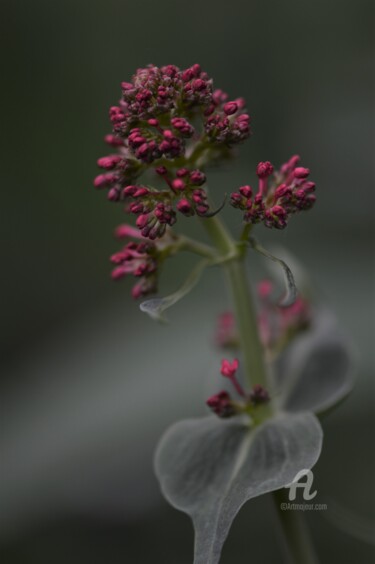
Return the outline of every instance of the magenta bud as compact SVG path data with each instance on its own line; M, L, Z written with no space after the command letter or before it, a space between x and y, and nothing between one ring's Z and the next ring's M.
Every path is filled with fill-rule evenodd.
M134 88L134 85L131 83L125 82L121 82L121 86L122 90L126 91L135 89Z
M131 226L126 224L122 224L115 229L115 233L114 234L116 238L122 239L130 237L139 238L141 237L140 234L139 230Z
M221 365L221 374L226 377L232 378L235 374L238 369L239 363L238 359L235 359L231 362L226 359L223 359Z
M204 216L208 211L209 207L207 204L201 203L203 204L198 204L196 207L197 214L201 216Z
M306 193L311 193L315 191L315 186L317 185L313 182L308 181L310 182L305 182L303 185L303 187Z
M172 186L174 190L180 191L185 189L185 183L182 179L178 178L172 181Z
M267 390L260 385L258 384L257 384L253 386L252 390L249 395L249 397L252 403L256 405L266 403L270 400Z
M138 187L133 185L129 185L123 189L123 195L126 196L133 196L136 192L138 189Z
M133 197L135 198L142 197L149 194L149 190L143 187L140 187L134 192Z
M230 115L232 115L237 112L238 108L238 104L236 102L232 101L224 104L223 109L225 114L229 116Z
M294 195L295 196L297 200L301 200L305 199L306 195L304 188L299 188L301 189L295 190Z
M104 137L104 141L108 144L114 147L122 146L123 144L123 140L119 137L117 135L109 134Z
M164 130L163 134L164 138L168 140L168 139L171 140L169 139L174 139L174 135L172 131L170 130Z
M290 196L292 194L292 190L289 185L288 187L286 184L281 184L275 191L275 199L278 199L286 196Z
M268 161L264 161L266 162L260 162L257 166L256 172L258 176L260 179L264 179L270 176L273 172L274 168L272 164Z
M205 183L206 179L206 177L204 173L199 170L195 170L191 172L190 177L190 181L192 184L196 186L200 186Z
M273 286L271 281L269 280L263 280L258 284L257 289L257 291L260 299L264 300L268 299L271 295L273 290Z
M190 202L186 199L181 199L178 203L176 207L179 212L187 216L191 216L195 214L193 207Z
M252 195L252 188L248 185L246 185L239 188L239 192L246 198L250 198Z
M206 404L214 413L220 417L225 418L235 415L236 413L235 409L231 402L231 398L227 391L222 391L214 395L207 399Z
M130 204L129 208L129 212L136 214L142 213L144 210L144 204L134 202Z
M118 280L123 278L126 274L126 270L122 267L118 267L114 269L113 269L111 273L111 276L113 280Z
M111 170L112 169L118 164L121 159L122 158L118 155L112 155L100 158L99 158L97 162L98 166L107 170Z
M286 210L281 206L280 205L276 205L271 208L270 209L271 213L275 215L280 218L284 218L287 214Z
M136 221L136 224L139 229L144 229L145 227L149 222L149 214L142 214L140 215L139 215ZM143 232L142 233L143 235Z
M155 167L155 171L158 175L163 176L167 174L167 168L164 166L160 166L156 168Z
M110 173L106 174L102 174L97 176L94 180L94 186L97 188L102 188L107 187L115 183L118 179L117 175Z
M240 193L236 192L232 193L230 198L231 198L230 202L233 207L238 208L242 208L243 202L243 197Z
M153 118L152 118L148 120L148 123L150 126L157 127L159 126L159 121L157 119Z
M120 193L118 189L119 188L112 188L108 191L107 198L110 201L116 202L119 201L120 197Z
M300 167L296 167L294 171L294 177L297 178L302 179L306 178L310 174L310 170L308 168Z
M143 294L143 292L141 284L137 284L132 288L131 293L133 298L136 299L140 298Z
M147 142L140 145L140 146L137 150L137 157L141 158L146 156L149 150L149 148Z
M189 174L189 170L185 168L181 168L177 170L176 174L179 178L187 176Z

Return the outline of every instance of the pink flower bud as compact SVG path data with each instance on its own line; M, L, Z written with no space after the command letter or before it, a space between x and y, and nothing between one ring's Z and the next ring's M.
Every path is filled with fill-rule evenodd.
M123 195L126 196L133 196L136 192L138 190L138 186L132 185L128 185L130 186L126 186L123 190Z
M195 214L192 204L186 199L182 199L178 202L176 207L178 211L184 215L189 216L191 216Z
M248 185L246 185L239 188L239 192L246 198L250 198L252 195L252 188Z
M249 395L249 397L252 403L256 405L267 403L270 399L267 390L260 385L258 384L257 384L253 386L252 390Z
M234 376L238 368L239 364L239 363L238 359L234 359L231 364L227 359L223 359L222 361L221 368L221 374L226 377L231 378Z
M190 181L192 184L196 186L200 186L205 183L206 179L206 177L204 173L199 170L195 170L191 172L190 177Z
M134 88L134 85L130 83L126 82L121 82L121 86L122 90L126 91L135 89Z
M111 275L112 279L115 280L119 280L123 278L126 274L126 270L122 267L118 267L114 269L113 268Z
M117 182L119 180L118 179L117 175L110 173L106 173L108 174L102 174L97 176L94 180L94 186L97 188L103 188L108 187Z
M230 417L236 414L235 408L232 404L230 395L226 391L222 391L214 395L207 399L206 403L209 408L217 415L222 418Z
M189 170L185 168L180 168L182 169L178 169L176 173L177 177L179 177L179 178L187 176L189 174Z
M260 179L264 179L270 176L273 172L274 168L272 164L268 161L264 161L266 162L260 162L257 166L256 172L258 176Z
M305 192L310 193L314 192L316 184L313 182L308 181L310 182L305 182L303 185Z
M139 215L136 221L136 224L139 229L143 229L149 222L149 214L141 214L143 215Z
M287 196L291 196L292 192L292 190L289 185L288 187L286 184L281 184L275 191L274 198L275 196L275 200Z
M118 188L111 188L108 193L107 195L107 199L110 201L115 202L119 201L120 197L120 192Z
M124 143L122 139L116 135L110 134L109 134L104 137L105 142L110 145L114 147L122 146Z
M294 177L296 178L303 179L310 175L310 171L308 168L300 167L296 167L294 171Z
M238 105L236 102L232 101L225 104L224 103L223 109L224 113L229 116L234 114L236 113L238 109Z
M121 160L121 157L118 155L112 155L104 157L98 159L97 163L99 167L109 170L114 168Z
M147 188L141 187L134 192L133 197L136 198L142 197L149 194L149 190Z
M182 179L178 178L177 178L172 181L172 186L174 190L181 191L185 189L185 183Z
M137 238L141 238L141 235L139 230L131 226L126 224L122 224L115 229L115 237L121 239L122 239L130 237Z

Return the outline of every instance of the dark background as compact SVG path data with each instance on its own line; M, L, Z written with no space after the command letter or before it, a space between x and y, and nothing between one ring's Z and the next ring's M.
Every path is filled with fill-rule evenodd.
M165 504L152 473L152 453L162 430L175 419L203 412L203 400L211 390L218 359L211 336L215 315L223 309L223 289L212 272L204 278L202 285L171 313L171 325L162 329L141 315L129 296L129 283L114 285L109 279L108 255L117 249L111 231L123 218L120 207L114 206L92 188L96 158L107 153L101 137L110 130L106 111L120 96L119 84L147 63L189 66L198 61L216 83L233 97L245 96L253 122L254 136L241 148L239 160L209 175L211 193L219 202L224 192L253 181L256 161L269 159L277 165L298 151L317 184L318 203L313 212L296 217L284 233L260 232L264 244L284 244L309 270L323 301L333 309L358 351L358 384L350 399L327 419L323 454L315 471L320 503L328 503L328 512L308 516L322 563L374 562L374 550L366 540L374 517L374 378L373 161L374 149L373 2L369 0L207 1L105 1L1 0L2 84L0 95L2 119L1 292L1 416L0 557L3 564L138 563L184 564L191 562L192 534L188 519ZM269 501L265 497L249 503L238 516L224 550L223 564L280 562ZM163 292L176 287L189 263L178 259L165 273ZM226 208L225 215L230 223L239 219L237 213ZM193 219L187 228L200 232ZM256 277L264 267L258 260Z

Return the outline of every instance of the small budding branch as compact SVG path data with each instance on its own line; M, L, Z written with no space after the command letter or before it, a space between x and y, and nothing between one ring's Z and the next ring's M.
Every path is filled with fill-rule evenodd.
M263 248L252 236L257 223L276 230L285 229L292 215L312 208L315 202L315 183L309 180L310 170L300 165L300 156L294 155L277 169L268 161L260 162L255 171L256 184L241 186L230 193L229 204L240 212L238 238L234 237L219 218L227 200L214 209L208 195L206 170L209 165L223 162L231 157L234 149L251 136L250 119L243 98L230 99L227 93L213 87L213 80L196 64L184 71L173 65L138 69L130 82L121 83L122 95L118 105L109 108L113 131L104 137L113 152L97 161L104 172L95 177L94 186L106 193L108 200L121 205L127 215L134 216L134 223L120 225L114 233L124 246L111 256L113 280L120 280L130 275L136 279L131 293L135 299L146 298L139 307L156 319L163 319L163 313L191 290L206 267L215 265L223 267L233 301L233 311L223 313L218 320L216 341L228 353L221 363L221 373L230 388L220 390L206 400L212 414L197 420L181 422L167 431L158 448L155 467L164 495L177 508L187 512L193 518L196 534L194 563L199 564L219 563L221 549L233 518L243 503L252 497L287 486L301 468L309 468L317 461L321 446L321 429L312 409L288 409L290 396L278 388L273 377L275 361L288 350L295 340L314 326L314 314L309 300L297 293L292 273L286 264ZM253 302L245 264L250 251L256 251L281 265L286 277L286 295L281 302L275 298L277 290L271 280L264 280L257 287L257 307ZM148 298L157 292L162 264L181 251L190 251L200 258L186 282L170 296ZM211 244L189 238L175 229L180 215L199 219L210 238ZM260 444L267 450L273 449L271 438L276 445L294 443L294 459L286 450L274 456L272 464L254 480L250 469L265 463L257 454ZM300 563L300 554L306 554L306 562L314 562L313 551L306 535L303 542L285 526L291 558ZM216 454L208 463L206 453L199 454L200 445L212 435L209 443ZM216 477L218 488L214 491L215 477L209 485L204 483L204 474ZM231 451L224 448L228 432L233 438ZM181 444L185 445L183 466L177 455ZM199 472L203 464L213 464L211 473ZM243 490L241 501L233 495L235 488ZM191 482L189 493L182 485L184 479ZM286 389L292 387L284 377Z

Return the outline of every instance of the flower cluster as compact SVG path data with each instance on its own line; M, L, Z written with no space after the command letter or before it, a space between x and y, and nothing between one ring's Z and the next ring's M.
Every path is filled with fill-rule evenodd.
M288 162L284 163L278 171L274 171L273 165L268 161L259 163L257 167L258 189L255 195L250 185L242 186L239 191L231 194L231 205L245 212L244 221L254 224L263 222L266 227L281 229L286 228L290 215L302 210L308 210L314 205L316 198L315 193L315 183L307 180L310 173L309 169L298 166L301 157L294 155Z
M142 237L139 231L127 225L121 225L116 230L116 238L128 240L126 244L122 249L111 256L110 259L115 266L112 272L112 276L113 280L119 280L130 274L139 279L132 289L132 294L134 298L138 298L147 295L156 291L158 270L161 260L161 249L154 243ZM129 240L131 238L136 240Z
M268 280L263 280L258 285L258 294L261 304L258 320L259 332L261 340L265 348L272 349L282 348L287 345L294 336L308 328L311 323L311 310L309 302L299 295L291 306L286 307L276 306L273 297L274 288L272 283Z
M222 390L218 393L210 397L206 402L207 406L217 415L222 418L227 418L240 413L247 413L251 414L257 406L267 403L270 399L267 391L261 385L254 385L250 393L246 393L239 382L236 375L239 366L239 362L236 358L231 362L223 358L221 366L221 374L230 381L240 399L238 400L233 400L229 392Z
M143 236L153 240L163 236L167 225L171 226L175 223L178 212L186 216L198 215L204 217L209 209L205 187L206 177L202 169L203 165L221 155L225 157L230 147L246 139L250 134L250 116L245 112L243 99L230 100L223 91L213 89L212 79L196 64L184 71L173 65L160 67L150 66L137 70L131 82L122 82L122 97L118 105L110 108L110 118L114 131L105 137L105 141L114 149L113 153L99 159L97 164L105 171L94 179L94 186L99 189L105 189L109 200L115 202L125 202L125 211L137 215L137 225L141 230ZM156 185L162 180L163 186L152 187L139 182L139 177L148 172L153 172Z
M276 304L273 296L274 292L274 287L271 281L267 280L263 280L258 285L257 294L260 305L258 316L258 323L259 333L262 344L266 349L271 350L281 349L285 347L295 335L303 331L309 327L312 320L310 304L307 300L300 296L298 296L295 302L290 306L286 307L282 307ZM239 347L239 339L235 319L232 312L228 311L219 316L217 325L215 342L222 348L235 349Z

